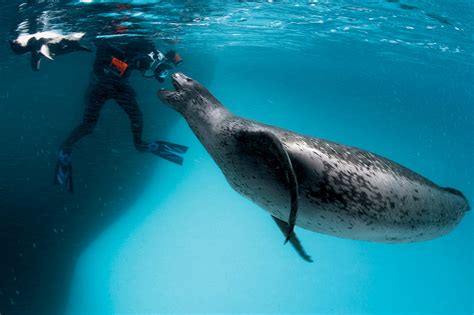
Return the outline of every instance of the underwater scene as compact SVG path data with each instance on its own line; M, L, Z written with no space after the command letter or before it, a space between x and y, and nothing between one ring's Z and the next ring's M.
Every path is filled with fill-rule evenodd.
M474 314L474 220L471 208L474 201L474 3L470 0L270 0L266 1L162 0L151 1L47 0L1 1L0 6L0 125L0 315L225 314Z

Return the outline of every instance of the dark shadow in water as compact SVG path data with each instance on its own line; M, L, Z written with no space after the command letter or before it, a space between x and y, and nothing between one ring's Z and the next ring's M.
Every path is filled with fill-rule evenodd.
M71 279L76 262L83 250L136 201L156 170L157 163L169 163L160 160L154 155L137 153L133 147L128 118L113 101L106 104L94 134L80 141L73 154L73 169L76 194L71 195L52 185L56 157L59 145L73 127L79 122L83 108L83 101L92 62L93 54L79 53L62 57L53 62L45 61L40 72L34 74L29 67L28 56L14 56L4 45L0 50L0 54L5 57L0 64L2 76L0 80L0 124L3 130L0 139L0 314L61 314L66 304ZM166 132L175 124L179 116L156 100L154 94L159 84L152 82L147 87L137 86L138 99L144 114L146 140L170 140ZM213 72L213 61L189 58L183 68L184 72L189 67L204 69L208 74ZM143 83L139 79L134 81L135 85Z
M0 228L0 314L57 314L66 300L71 277L77 258L88 244L135 201L149 180L157 162L157 157L137 153L132 146L130 131L126 115L112 102L107 104L95 134L81 141L73 154L74 179L76 186L76 195L71 195L52 185L55 162L58 146L69 131L80 119L83 97L91 61L89 56L74 56L75 61L86 66L74 68L74 64L47 64L41 73L31 73L25 58L19 58L15 66L2 72L10 78L10 82L3 82L1 94L3 98L1 124L4 131L0 140L2 150L0 154ZM165 138L166 131L178 117L170 111L159 113L160 119L168 123L148 126L147 130L153 129L154 138ZM153 121L147 116L147 122ZM67 71L66 77L62 71Z
M52 185L58 147L82 117L84 94L88 83L93 54L80 53L58 57L54 63L43 60L40 73L33 73L29 66L29 55L21 56L14 55L5 44L12 27L25 19L30 30L37 28L36 12L30 12L30 7L24 7L23 16L16 14L18 3L1 4L2 12L11 12L0 17L1 42L0 79L0 124L2 132L0 142L0 314L62 314L68 297L70 283L77 259L85 248L136 201L156 170L157 163L167 163L150 154L139 154L133 147L128 118L113 101L106 104L94 134L80 141L73 153L73 171L76 195L71 195ZM147 83L148 87L138 86L137 93L141 108L144 113L146 140L169 140L166 133L178 119L178 115L160 104L154 95L158 86L156 82ZM185 64L205 64L206 73L212 73L212 62L193 59L188 61L185 56ZM46 6L58 7L58 3L41 2Z
M134 152L130 145L122 145L118 148L106 143L98 145L96 139L94 144L82 145L86 150L77 150L75 157L83 160L75 162L77 191L73 197L52 186L53 156L48 154L50 162L35 154L34 150L25 150L25 155L19 154L3 157L0 169L2 176L0 182L1 188L0 248L2 258L0 272L0 312L7 314L56 314L66 300L71 277L77 258L87 245L93 240L137 199L150 177L147 173L155 164L152 160ZM122 132L116 139L115 144L130 142L130 137ZM13 141L2 146L7 152L16 151L13 147L18 144ZM48 143L48 133L33 138L40 143ZM25 135L24 146L32 147L36 144L30 141L29 136ZM113 128L113 121L102 124L103 128ZM117 150L124 153L119 159L113 150ZM54 150L54 147L45 146L45 150ZM93 154L84 151L94 149ZM32 123L42 123L32 119Z

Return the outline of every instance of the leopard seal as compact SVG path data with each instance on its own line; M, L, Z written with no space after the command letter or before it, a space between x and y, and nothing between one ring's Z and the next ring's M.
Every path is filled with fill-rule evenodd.
M158 96L183 116L192 130L222 171L232 188L269 212L303 258L310 260L292 232L295 225L305 229L338 237L384 243L401 243L423 241L439 237L453 230L470 208L468 201L460 191L452 188L444 188L399 164L367 151L313 137L298 134L294 132L243 118L234 115L212 95L203 85L181 73L171 75L175 91L159 91Z

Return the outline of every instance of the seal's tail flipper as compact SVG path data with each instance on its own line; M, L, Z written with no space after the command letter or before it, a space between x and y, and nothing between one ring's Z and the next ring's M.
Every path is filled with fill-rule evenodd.
M456 189L449 187L444 187L443 189L448 192L453 194L459 196L464 199L466 205L465 206L465 211L469 211L471 208L467 199L464 194L460 191Z
M465 198L464 194L460 191L456 189L449 187L444 187L444 190L454 194L462 197Z
M313 262L312 258L306 252L301 244L301 243L294 232L290 236L289 240L292 245L300 256L306 261L309 262ZM284 235L288 235L290 228L290 226L285 222L277 218L272 216L272 217L280 229L284 234Z
M296 222L298 207L298 181L290 158L280 139L270 132L264 131L242 131L237 136L237 140L242 143L241 148L243 154L250 155L257 159L258 163L262 165L267 165L269 169L277 170L279 169L283 170L287 183L290 194L290 213L288 222L289 228L286 235L285 243L292 239L291 238ZM268 155L270 154L274 157ZM275 162L270 162L272 160Z
M187 152L188 148L187 146L177 144L169 142L163 141L156 141L148 144L148 151L162 158L179 165L182 165L184 160L182 156L177 154L183 154Z

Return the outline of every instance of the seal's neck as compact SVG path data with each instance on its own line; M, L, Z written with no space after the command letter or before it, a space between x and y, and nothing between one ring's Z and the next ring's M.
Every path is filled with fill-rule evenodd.
M216 134L218 135L223 121L232 116L232 114L221 104L217 101L210 102L206 100L206 104L202 104L198 106L193 106L192 109L182 113L188 124L201 142L205 145L208 150L210 149L209 144L215 141Z

